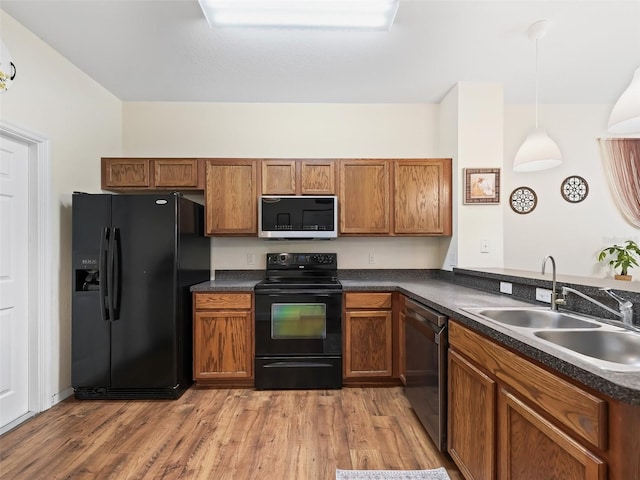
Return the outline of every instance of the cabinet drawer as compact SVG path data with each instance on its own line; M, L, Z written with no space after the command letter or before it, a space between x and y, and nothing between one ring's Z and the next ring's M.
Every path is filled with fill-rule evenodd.
M390 309L392 305L392 293L345 293L345 309L367 308Z
M196 310L217 309L251 309L252 301L250 293L197 293L195 297L194 305Z
M524 398L532 405L536 406L549 415L557 422L598 448L606 449L607 427L607 402L595 396L575 385L544 369L455 322L449 322L449 342L451 347L488 371L490 375Z

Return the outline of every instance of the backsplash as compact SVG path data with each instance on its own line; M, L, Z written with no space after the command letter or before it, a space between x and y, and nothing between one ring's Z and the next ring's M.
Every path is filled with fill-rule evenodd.
M543 306L550 306L549 303L536 301L536 287L551 290L552 286L551 278L545 279L530 278L490 272L485 272L474 270L454 269L454 272L440 272L439 278L459 284L493 293L500 294L500 282L510 282L513 297ZM621 320L611 313L576 295L569 293L567 297L567 303L559 308L585 314L615 320ZM565 286L573 288L617 311L618 303L601 290L601 287L557 280L556 285L556 291L561 297L561 288ZM634 307L633 317L634 323L640 325L640 293L611 287L611 290L633 303Z

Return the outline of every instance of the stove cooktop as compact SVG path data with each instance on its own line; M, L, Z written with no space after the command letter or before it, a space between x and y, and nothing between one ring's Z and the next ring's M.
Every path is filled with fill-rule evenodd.
M256 289L275 288L306 288L341 289L342 285L337 278L337 254L333 253L271 253L266 256L266 279L256 284Z

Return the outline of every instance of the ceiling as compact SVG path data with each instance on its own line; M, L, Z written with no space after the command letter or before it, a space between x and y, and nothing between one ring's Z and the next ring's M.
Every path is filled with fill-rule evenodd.
M533 103L535 98L535 42L527 37L528 26L541 19L550 20L550 30L539 42L539 103L614 103L640 65L640 0L501 1L401 0L396 20L390 32L314 31L274 29L210 29L196 0L75 0L0 0L2 9L123 101L289 102L298 103L438 103L457 81L502 82L506 103ZM19 64L31 59L14 57L19 76Z

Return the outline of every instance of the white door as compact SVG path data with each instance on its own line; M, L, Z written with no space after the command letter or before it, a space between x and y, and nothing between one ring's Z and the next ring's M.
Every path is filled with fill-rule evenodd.
M29 151L28 146L0 134L0 428L28 413L29 407L29 362L28 281L29 262L28 249L29 236L28 205L28 171Z

